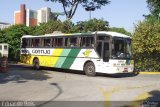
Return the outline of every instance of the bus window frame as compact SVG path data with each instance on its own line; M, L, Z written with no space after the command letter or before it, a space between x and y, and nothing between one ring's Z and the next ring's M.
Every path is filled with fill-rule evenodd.
M28 39L29 44L30 45L25 48L67 48L70 49L70 48L75 49L75 48L82 49L92 49L90 48L95 49L96 47L96 35L94 34L89 34L85 35L70 35L64 36L66 35L60 36L51 36L47 37L49 36L45 37L33 37L27 38L23 37L26 39ZM82 38L86 38L87 37L93 37L93 45L95 46L91 46L83 47L81 46L83 41L82 42ZM68 43L70 40L70 38L76 38L76 46L73 47L69 46L69 44ZM56 47L53 43L53 41L56 42L55 40L58 39L60 38L62 39L62 43L61 46L56 45ZM40 41L40 46L31 46L33 45L32 41L36 39L39 39ZM44 39L50 39L50 43L51 45L47 47L47 46L45 47L44 44ZM69 41L67 42L67 46L65 44L65 40L67 37Z

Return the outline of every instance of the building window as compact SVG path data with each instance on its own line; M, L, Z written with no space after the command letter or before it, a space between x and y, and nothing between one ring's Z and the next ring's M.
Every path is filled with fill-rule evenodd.
M5 51L9 50L8 49L7 45L5 45L4 48Z

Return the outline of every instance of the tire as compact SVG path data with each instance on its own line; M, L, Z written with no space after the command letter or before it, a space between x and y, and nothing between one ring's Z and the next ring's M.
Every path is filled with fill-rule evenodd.
M39 60L38 59L34 59L33 62L33 67L35 70L39 70L40 69Z
M95 68L95 64L94 66L93 62L87 62L89 63L85 64L84 70L86 75L89 76L95 76L96 75Z

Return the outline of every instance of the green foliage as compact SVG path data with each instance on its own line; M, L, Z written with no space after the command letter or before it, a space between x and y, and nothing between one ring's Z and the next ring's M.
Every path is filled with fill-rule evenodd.
M5 43L6 41L6 36L4 34L4 30L0 30L0 43Z
M120 32L118 33L127 34L125 35L131 36L131 33L127 31L123 28L111 27L113 28L109 28L109 31Z
M63 24L60 20L56 21L52 20L53 21L50 21L46 23L41 23L40 26L35 26L33 29L33 35L42 35L50 33L53 33L53 31L61 31L62 24Z
M64 33L72 33L73 31L74 24L69 20L67 20L63 22L61 27L61 31Z
M105 6L105 5L110 3L110 1L106 0L71 0L73 1L69 0L44 0L46 1L57 2L62 4L63 6L64 12L67 18L70 19L72 18L75 13L78 6L80 4L85 8L89 7L93 9L94 8L95 9L99 9L102 7L100 6Z
M136 67L139 69L143 70L156 71L156 70L160 71L160 39L160 23L152 23L151 25L150 21L144 20L146 21L141 22L136 26L135 31L133 38L133 44L134 56L136 63Z
M160 12L160 1L158 0L147 0L149 11L150 9L151 15L152 15L156 18L158 19Z
M82 21L77 23L77 25L75 25L74 30L76 32L82 32L97 31L106 31L110 28L108 27L109 25L108 21L105 21L101 19L97 20L99 19L92 19L88 21Z
M20 56L16 55L18 54L20 46L20 39L22 36L23 35L28 34L32 31L29 30L31 30L30 28L23 25L15 25L13 26L12 26L6 29L1 31L2 32L2 36L0 38L2 38L0 42L2 43L4 42L9 44L9 58L16 59Z
M37 26L32 29L34 29L33 34L36 35L42 35L52 33L55 31L60 31L64 33L74 33L81 32L96 31L103 31L101 30L105 31L108 30L109 27L108 22L100 19L91 19L93 20L86 21L82 21L77 23L76 25L71 22L70 20L67 20L63 22L59 21L61 20L55 21L51 21L47 23L43 23L39 25L41 26Z

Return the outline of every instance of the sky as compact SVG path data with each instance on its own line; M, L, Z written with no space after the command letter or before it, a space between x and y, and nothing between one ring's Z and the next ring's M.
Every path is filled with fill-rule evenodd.
M134 27L138 22L143 20L144 19L143 15L145 14L149 14L149 9L148 11L146 0L110 0L111 2L111 3L96 10L91 13L92 17L93 18L102 19L109 22L109 26L112 27L119 27L124 28L128 31L130 32L134 32ZM20 4L26 4L26 8L28 9L37 10L44 7L50 7L53 13L54 12L63 12L63 8L61 4L57 3L47 2L43 0L0 0L0 22L5 22L13 24L14 20L14 11L19 10L20 8ZM75 22L81 21L85 21L89 20L89 12L85 11L85 10L80 4L75 14L72 19L72 22L77 23ZM60 16L62 17L58 17L63 21L67 18L64 16Z

